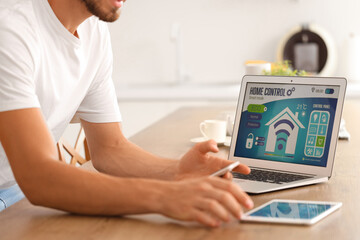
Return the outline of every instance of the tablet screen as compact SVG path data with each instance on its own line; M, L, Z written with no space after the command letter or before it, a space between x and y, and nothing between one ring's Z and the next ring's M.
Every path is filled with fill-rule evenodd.
M254 212L248 215L254 217L276 218L299 219L311 219L319 215L334 206L330 204L320 203L293 202L273 201Z

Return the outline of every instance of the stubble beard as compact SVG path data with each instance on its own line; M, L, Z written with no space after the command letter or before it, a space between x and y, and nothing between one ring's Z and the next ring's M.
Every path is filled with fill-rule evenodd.
M119 17L120 15L120 11L119 9L114 7L109 11L110 10L106 11L103 6L102 8L101 1L102 0L81 0L85 5L87 9L91 14L96 16L101 20L107 22L112 22L116 21Z

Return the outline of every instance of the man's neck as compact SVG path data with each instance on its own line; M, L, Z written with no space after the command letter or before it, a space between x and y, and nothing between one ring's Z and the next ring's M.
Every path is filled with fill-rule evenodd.
M57 17L64 26L69 32L77 37L78 37L77 33L77 29L79 25L89 17L92 15L88 12L86 7L84 3L80 0L48 0L49 3L52 9Z

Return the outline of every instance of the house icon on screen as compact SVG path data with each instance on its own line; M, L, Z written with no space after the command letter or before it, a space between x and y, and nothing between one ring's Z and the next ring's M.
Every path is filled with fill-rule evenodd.
M269 126L266 146L265 151L268 152L283 152L285 147L285 154L294 154L296 146L299 128L305 128L299 120L298 117L298 112L295 114L287 107L283 110L268 122L264 125Z

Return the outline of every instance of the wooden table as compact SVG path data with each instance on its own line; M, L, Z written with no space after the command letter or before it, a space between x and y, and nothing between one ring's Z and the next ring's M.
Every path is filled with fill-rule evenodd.
M202 239L277 239L360 239L360 180L359 176L360 166L359 152L360 146L360 130L359 126L360 118L359 102L349 101L345 103L344 117L351 134L351 141L339 141L332 179L326 183L252 196L256 207L274 198L334 201L344 202L342 208L313 226L298 226L267 224L241 223L233 222L216 229L212 229L193 224L186 224L168 219L157 214L125 217L98 217L80 216L42 207L32 206L27 200L23 200L0 213L0 240L11 239L177 239L181 240ZM130 139L144 148L157 154L169 157L178 157L193 145L188 140L201 135L198 129L199 123L205 119L222 117L226 111L233 111L235 106L228 107L188 108L182 108L144 130ZM222 146L220 155L226 156L228 149Z

